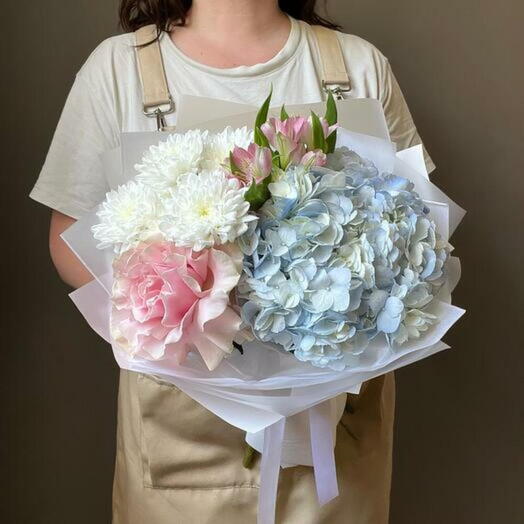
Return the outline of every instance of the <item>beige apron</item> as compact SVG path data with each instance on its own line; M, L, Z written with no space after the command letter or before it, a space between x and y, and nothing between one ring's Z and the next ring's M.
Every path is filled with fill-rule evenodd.
M259 457L250 470L243 467L244 433L217 417L174 386L153 377L122 370L120 376L116 463L113 494L113 524L256 524L259 481ZM301 466L282 469L279 480L276 520L277 524L386 524L388 520L392 462L392 451L395 396L394 373L389 373L365 383L359 395L349 395L346 409L338 426L335 454L340 496L323 507L318 506L312 468ZM158 128L165 128L164 115L173 110L158 45L152 44L137 51L143 89L144 113L157 118ZM335 32L315 26L322 64L323 86L338 95L349 88L349 80ZM149 26L137 32L137 43L149 42L155 29Z

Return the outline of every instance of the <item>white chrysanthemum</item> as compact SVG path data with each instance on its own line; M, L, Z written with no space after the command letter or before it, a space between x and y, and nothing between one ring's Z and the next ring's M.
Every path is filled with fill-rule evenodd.
M97 214L100 222L92 227L93 237L99 241L98 247L102 249L112 246L115 252L121 252L159 232L159 217L163 215L162 203L153 189L137 182L132 181L108 193Z
M210 171L219 169L228 158L231 151L237 146L246 149L253 140L253 132L245 127L234 129L228 125L221 133L208 135L205 142L201 165L202 169Z
M247 230L247 224L256 217L248 214L250 204L244 199L245 188L240 188L236 180L228 179L221 170L214 171L204 171L199 174L190 173L181 177L176 187L171 190L165 204L166 212L160 226L167 239L173 241L177 245L191 248L198 250L217 244L231 242Z
M192 130L182 134L176 133L171 135L164 141L150 147L143 157L141 164L137 164L135 168L139 173L136 179L158 190L164 190L175 186L179 177L189 172L195 172L199 169L205 144L208 138L208 131Z

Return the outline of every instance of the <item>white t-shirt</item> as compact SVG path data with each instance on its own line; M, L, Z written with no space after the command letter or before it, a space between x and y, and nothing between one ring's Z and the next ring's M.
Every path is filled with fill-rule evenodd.
M96 206L103 198L108 189L100 162L100 156L104 151L118 147L120 132L156 130L156 120L142 115L141 90L136 61L134 35L129 33L107 39L98 46L77 74L59 121L45 162L37 182L30 195L33 199L74 218L78 218ZM189 58L178 49L167 34L162 35L160 44L170 91L176 103L181 93L259 105L265 98L273 84L273 105L319 102L324 98L320 82L318 51L312 28L304 22L291 19L291 29L287 42L280 52L267 62L255 65L223 69L203 65ZM337 32L352 85L350 97L379 99L383 105L392 141L396 142L399 150L421 143L405 101L387 59L371 44L356 36ZM166 117L167 125L175 125L176 112ZM426 161L429 172L435 168L427 154Z

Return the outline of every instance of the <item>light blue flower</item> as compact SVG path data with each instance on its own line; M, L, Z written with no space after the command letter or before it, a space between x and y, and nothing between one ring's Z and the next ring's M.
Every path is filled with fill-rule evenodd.
M393 296L389 296L386 300L382 309L377 317L377 329L382 332L388 334L396 332L399 327L404 309L404 303L400 298Z
M350 301L349 289L351 282L351 271L346 268L341 267L337 268L320 268L309 284L307 292L308 301L304 306L313 313L320 313L328 311L343 312L347 311Z
M373 164L343 147L328 157L328 167L314 167L308 170L301 166L291 166L269 185L270 197L260 210L258 222L253 222L238 243L244 254L244 270L236 293L244 323L250 327L256 337L293 353L297 359L319 366L339 370L353 364L357 355L364 351L372 338L382 333L392 343L402 343L425 332L436 319L424 310L432 301L445 277L445 266L451 247L437 235L434 224L428 217L428 210L408 180L389 174L380 174Z

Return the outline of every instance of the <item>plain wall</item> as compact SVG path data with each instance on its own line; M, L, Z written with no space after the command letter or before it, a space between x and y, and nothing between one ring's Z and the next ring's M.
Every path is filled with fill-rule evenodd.
M469 213L453 240L465 270L454 300L469 312L445 339L453 349L397 372L398 399L391 524L524 523L523 394L524 367L522 325L523 299L523 146L523 4L521 0L492 1L332 0L330 13L347 30L375 43L391 61L425 143L438 167L433 179ZM2 184L4 296L1 398L2 402L1 447L3 470L0 521L12 523L94 524L110 522L110 509L118 372L109 348L92 333L66 296L69 290L58 280L47 254L48 210L27 198L46 153L60 111L77 69L98 42L116 32L116 0L50 0L3 5L2 59Z
M398 372L397 417L391 516L392 524L514 524L524 522L524 413L522 389L524 382L524 337L520 328L523 314L524 218L524 105L521 87L524 83L524 3L520 0L487 1L483 0L396 0L357 0L336 2L331 12L350 31L369 39L388 56L410 106L420 132L436 164L434 181L469 212L451 241L462 263L463 275L453 300L469 311L445 339L453 349Z

